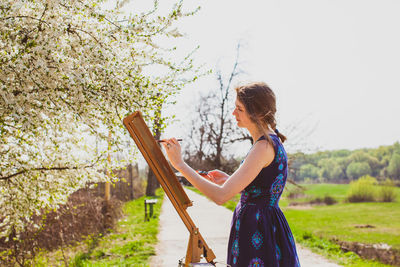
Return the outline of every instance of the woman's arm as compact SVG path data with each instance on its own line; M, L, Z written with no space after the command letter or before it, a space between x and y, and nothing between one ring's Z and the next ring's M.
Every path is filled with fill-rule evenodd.
M248 185L252 182L261 170L262 168L271 163L274 157L274 150L271 144L270 144L265 140L261 140L256 143L251 150L242 165L221 185L215 184L202 177L182 160L181 153L181 147L177 140L173 138L167 140L162 144L172 165L193 185L197 188L204 194L216 203L221 205L243 190Z

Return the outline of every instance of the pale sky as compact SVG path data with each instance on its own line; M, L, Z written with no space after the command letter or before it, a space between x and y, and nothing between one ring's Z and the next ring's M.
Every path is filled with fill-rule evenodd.
M269 84L277 96L278 120L278 128L285 129L294 125L305 132L315 126L313 133L307 136L307 142L311 149L343 149L369 148L392 144L400 139L400 0L283 0L265 1L203 0L205 1L184 1L184 6L191 7L200 5L201 9L196 16L184 19L179 25L180 30L187 34L182 44L183 51L200 44L196 59L199 64L204 63L209 68L214 68L217 64L228 73L236 52L235 48L239 40L244 44L241 53L241 68L247 73L242 79L248 81L263 81ZM169 127L164 136L174 136L181 137L181 132L185 130L185 120L193 103L193 96L199 92L218 88L214 76L210 75L187 87L177 99L177 104L167 109L165 114L174 114L182 121ZM136 5L142 8L151 1L132 1L128 8L136 9ZM161 1L161 10L169 5L171 1Z

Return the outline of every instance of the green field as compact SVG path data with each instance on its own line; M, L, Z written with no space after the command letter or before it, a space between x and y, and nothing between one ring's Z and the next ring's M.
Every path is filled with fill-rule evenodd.
M400 188L396 188L397 196L396 202L388 203L375 202L363 203L347 203L345 198L351 185L343 184L311 184L309 185L301 185L306 188L304 195L297 199L289 199L284 197L281 201L281 206L293 232L298 242L310 247L315 251L335 259L339 262L347 266L385 266L368 261L360 261L341 253L338 247L335 250L335 240L351 242L358 242L366 244L373 244L384 243L389 245L398 250L400 249ZM318 197L322 198L328 195L336 199L339 203L334 205L317 205L289 206L290 201L299 203L307 202ZM288 196L288 191L293 190L293 185L289 185L284 195ZM359 228L367 225L371 226L371 228Z
M357 242L368 244L384 243L389 245L396 249L400 249L400 189L396 187L397 195L396 202L390 203L381 203L377 202L365 203L346 203L345 199L350 186L346 184L316 184L302 185L305 189L301 197L293 200L286 197L289 191L294 189L294 185L288 184L280 201L280 205L286 217L293 232L297 242L312 249L313 251L332 259L341 264L348 266L388 266L377 262L360 259L357 255L351 252L344 253L334 241L335 240ZM317 205L289 206L289 202L306 202L318 197L323 199L327 194L338 201L338 204L332 205ZM241 195L238 195L223 205L233 211ZM371 228L357 228L356 226L368 225L374 226ZM191 189L197 192L199 190Z
M329 184L324 183L320 184L300 184L301 187L305 188L303 197L297 198L293 201L300 202L305 202L311 200L315 198L320 197L330 196L335 198L339 202L345 202L346 196L350 188L350 184ZM287 197L289 192L296 190L295 186L289 183L286 184L285 190L282 197ZM396 193L397 193L397 197L396 202L400 202L400 188L394 188Z
M296 199L296 201L300 201L298 202L310 200L317 197L323 197L327 195L333 197L340 202L345 200L346 194L350 187L350 185L348 184L302 184L304 185L300 185L306 189L304 192L305 196L301 198ZM295 186L291 184L287 183L284 194L285 197L288 193L288 191L294 190Z
M394 248L400 249L400 203L358 203L356 204L340 204L328 206L316 206L310 209L296 209L287 207L283 209L285 215L290 224L291 228L313 233L314 235L330 239L337 239L343 241L355 241L368 244L385 243L390 245ZM374 228L357 228L355 227L363 225L369 225Z
M369 203L346 203L345 198L350 185L336 184L313 184L311 185L302 185L306 188L305 192L306 196L301 199L311 199L317 197L331 196L338 200L339 204L327 206L328 205L317 205L309 208L299 209L296 207L290 207L285 204L283 209L288 220L293 228L300 229L328 239L338 239L342 241L355 241L368 244L385 243L390 245L397 249L400 249L400 189L396 187L397 195L396 202L390 203L371 202ZM355 227L363 225L370 225L374 228L357 228ZM298 199L293 200L298 202Z

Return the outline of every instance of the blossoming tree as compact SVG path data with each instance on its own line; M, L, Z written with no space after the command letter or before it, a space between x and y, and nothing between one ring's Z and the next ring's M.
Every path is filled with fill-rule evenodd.
M196 11L184 13L181 1L163 15L158 14L157 4L147 13L133 14L121 19L121 5L110 11L101 8L102 0L44 0L40 1L4 0L0 3L0 211L0 237L8 236L13 231L21 233L33 214L39 214L42 210L55 209L60 204L65 202L71 193L90 182L107 181L102 170L117 166L117 161L108 166L106 160L107 146L97 146L90 142L94 138L99 142L107 142L108 132L112 133L112 147L114 151L120 150L127 137L121 123L123 117L134 110L140 109L150 121L157 116L157 107L168 102L168 97L180 90L185 84L194 80L196 71L193 66L191 52L181 59L175 55L176 47L161 45L163 40L181 37L175 27L176 21L185 16L191 15Z

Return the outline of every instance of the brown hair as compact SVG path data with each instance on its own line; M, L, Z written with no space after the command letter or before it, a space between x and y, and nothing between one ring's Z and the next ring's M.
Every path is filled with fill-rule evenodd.
M287 138L281 133L276 129L276 121L275 117L276 109L276 98L273 92L266 83L260 82L253 83L237 86L235 89L237 96L238 100L244 105L246 110L249 115L251 120L259 126L267 140L272 143L272 141L267 133L268 127L275 131L277 135L283 143Z

